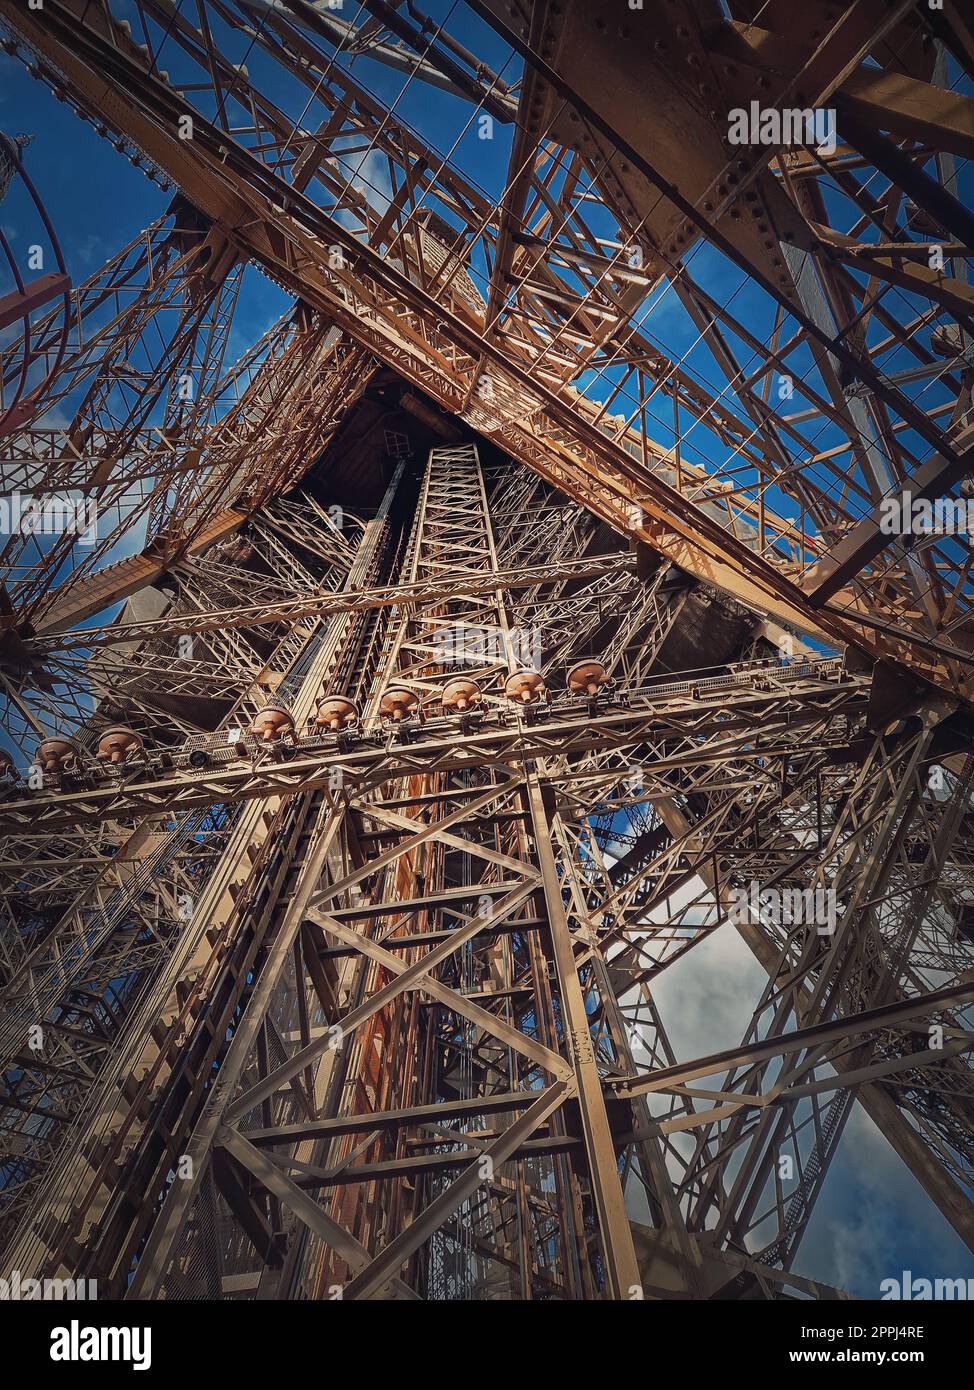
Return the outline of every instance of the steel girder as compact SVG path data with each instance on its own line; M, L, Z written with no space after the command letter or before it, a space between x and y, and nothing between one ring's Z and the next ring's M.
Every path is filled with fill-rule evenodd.
M77 685L72 653L104 648L91 673L157 731L163 619L141 619L85 637L62 630L170 570L181 594L169 633L207 643L208 658L177 678L177 730L192 735L187 701L215 698L279 664L259 666L261 627L306 644L315 618L341 634L330 658L350 688L381 669L363 739L302 742L293 758L226 764L226 741L190 737L210 769L98 777L5 807L11 878L41 891L66 853L89 850L94 888L81 864L63 873L104 916L107 880L132 887L123 861L99 866L99 835L139 837L224 804L248 822L216 867L225 885L245 846L253 871L245 887L207 899L206 922L159 967L159 943L114 943L84 987L94 995L122 968L149 981L148 1003L116 1038L73 1000L78 1029L55 1025L56 1058L31 1058L37 1092L5 1101L41 1115L40 1091L68 1102L47 1118L81 1117L87 1136L60 1155L38 1143L20 1207L43 1219L15 1252L28 1268L74 1267L88 1244L90 1267L115 1282L143 1250L137 1289L196 1289L202 1227L233 1214L233 1252L221 1263L203 1242L207 1285L219 1294L324 1295L336 1279L349 1296L558 1296L802 1287L790 1269L854 1095L858 1095L962 1234L970 1240L968 950L964 914L969 786L963 727L949 707L911 696L891 721L864 678L825 665L742 667L729 682L646 686L694 590L664 565L645 586L624 559L577 554L556 506L518 471L487 479L461 444L440 476L431 463L411 549L399 573L347 576L343 593L320 595L292 540L301 528L341 567L320 516L265 506L297 474L271 464L274 447L324 440L366 359L348 346L330 393L306 396L308 434L273 419L247 484L217 427L202 435L242 508L201 532L198 494L172 474L152 496L162 547L111 572L78 576L55 601L38 585L43 637L25 652ZM233 245L309 296L352 336L513 454L688 570L805 630L850 637L963 694L966 559L933 543L883 559L868 512L887 485L947 488L964 470L967 369L960 357L942 374L954 398L923 415L876 370L885 348L864 334L870 320L932 367L916 330L894 317L889 286L917 289L964 320L966 284L914 273L918 249L895 222L902 195L959 233L943 159L968 138L966 106L942 101L905 6L883 15L861 3L812 58L773 4L761 15L768 28L693 19L687 44L775 75L787 61L840 103L857 147L818 169L804 157L757 164L721 202L661 236L618 152L651 184L667 152L628 137L559 66L562 35L543 5L534 12L508 189L495 209L319 54L320 26L276 12L255 32L243 6L212 6L323 96L331 124L301 133L172 6L144 4L218 96L193 151L174 151L165 98L136 45L96 6L65 71L39 70L90 113L114 110L83 72L97 50L128 95L149 148ZM729 893L752 881L788 892L834 884L842 925L827 941L800 923L736 921L771 977L751 1035L720 1057L677 1063L653 1001L652 982L728 916ZM797 230L804 261L784 250L774 344L746 374L725 337L748 334L670 259L701 231L755 272L755 227L733 228L733 205ZM543 628L548 679L599 636L621 687L580 720L563 698L536 720L511 721L490 684L511 661L511 623ZM742 417L630 329L631 311L660 276L671 273L735 387ZM488 716L464 727L436 714L443 630L457 623L500 632L503 655L470 670L488 685ZM811 342L822 386L805 383L812 411L847 431L849 445L826 447L796 468L787 451L802 435L766 407L770 372ZM727 467L704 466L654 443L650 401L660 392L698 413L733 454ZM243 520L281 584L225 618L233 565L210 548ZM416 739L376 738L375 702L391 679L418 684L433 716ZM391 163L394 197L381 210L357 189L340 141L355 132ZM594 189L648 254L634 275L583 224ZM305 351L283 364L279 400L291 409L328 326L301 324ZM825 171L858 211L851 233L827 226L817 185ZM912 85L893 93L860 57L891 40ZM550 92L572 105L597 149L566 155ZM83 915L31 928L52 961L83 936ZM176 1097L189 1069L220 1057L225 1091ZM516 510L531 497L557 546L529 551ZM585 368L603 372L609 398L596 408L565 386ZM203 1002L246 1020L228 1058ZM880 102L896 139L923 132L911 173L898 146L874 134ZM893 180L882 207L855 176L864 155ZM653 1227L631 1229L618 1202L640 1184ZM181 1187L169 1173L185 1135L199 1170ZM47 55L68 54L69 6L58 6ZM298 138L297 160L241 158L269 136L279 152ZM799 521L768 514L771 487L800 500ZM712 916L690 922L672 899L690 888ZM8 967L16 983L43 957L14 945ZM119 1186L166 1196L158 1223ZM940 451L921 478L907 427ZM250 126L229 128L228 109L247 90ZM448 1074L470 1097L425 1101ZM518 1090L503 1087L504 1051L518 1053ZM422 214L426 197L448 210L448 232ZM18 692L23 727L50 717ZM929 148L940 148L937 185L920 172ZM864 409L837 362L871 388ZM17 440L26 461L49 445Z
M451 228L468 259L484 237L493 237L490 207L475 213L472 193L441 160L417 147L415 137L394 127L336 66L323 65L329 82L316 81L324 103L336 113L332 134L362 131L404 180L385 216L368 208L340 160L323 161L315 144L289 169L271 172L244 147L249 140L295 138L287 115L257 93L249 109L250 127L219 128L197 110L194 141L177 142L170 131L184 106L157 76L147 74L140 51L100 11L88 9L88 23L79 27L67 8L28 37L51 57L68 82L66 94L107 121L127 124L130 134L180 185L191 200L283 279L323 305L355 336L454 410L466 411L482 431L499 430L498 441L621 527L633 523L633 505L642 510L634 530L683 565L797 625L853 639L965 687L964 657L958 652L950 662L951 642L921 625L907 642L894 634L906 621L904 603L888 598L899 587L904 600L910 584L887 565L875 581L867 576L815 614L799 591L805 572L823 558L822 542L810 530L771 518L762 482L756 504L745 483L710 480L653 444L642 410L646 391L636 390L637 407L606 433L606 406L590 414L581 400L567 413L560 384L586 365L583 348L559 361L554 380L536 360L549 352L531 324L549 322L543 333L586 338L585 314L604 324L620 313L597 302L608 272L596 268L591 285L567 312L568 323L578 317L578 333L521 306L524 321L513 318L500 346L476 327L477 304L460 284L461 256L444 258L442 243L424 229L425 208L407 208L427 194L467 221L469 230ZM964 440L956 442L894 387L880 379L864 351L852 362L841 340L827 334L781 286L772 286L799 325L791 346L804 334L864 381L884 407L948 461L943 485L966 470ZM212 47L212 37L152 5L145 5L146 25L167 21L181 61L202 64L222 112L244 80ZM309 38L277 13L251 35L300 81L310 81L318 60ZM849 42L854 56L884 37L889 22L862 8L856 24L838 27L816 73L839 61L840 74L850 69ZM841 534L841 503L831 489L817 504L806 494L800 498L824 536ZM104 86L87 80L79 47L130 96L124 119ZM815 468L827 463L820 450L807 473L779 463L773 485L787 490L793 477L809 488ZM550 225L556 236L576 212L579 169L559 195L569 202ZM600 352L625 361L633 333L627 324L617 348L597 334ZM605 134L604 121L558 78L557 89ZM407 152L424 169L438 170L436 178L418 186L402 164ZM885 438L902 461L899 474L906 483L915 466L896 442L895 424ZM560 254L560 243L548 240L535 260L550 269ZM571 428L576 458L568 458L556 441L563 426ZM704 209L695 228L723 246L726 240L707 220ZM357 216L370 239L368 247L342 224ZM489 361L491 405L485 409L480 362ZM728 197L745 199L745 185L765 176L760 165ZM810 242L804 214L792 204L791 221L802 225L801 244ZM965 582L959 572L950 603L953 617ZM307 194L320 184L326 191L325 212ZM539 207L554 198L537 172ZM240 25L232 7L217 7L223 23ZM931 553L928 559L940 572L956 560ZM646 178L647 160L621 143ZM338 246L333 265L321 266L321 251ZM745 268L760 283L765 278L753 260ZM65 48L68 32L80 41L70 57ZM707 418L718 432L727 428L710 410ZM298 59L283 56L285 34ZM780 189L772 200L780 211L787 199ZM848 625L857 610L863 610L864 625ZM533 425L525 421L526 402L533 401ZM523 345L533 336L539 347L526 355ZM865 506L876 498L868 486L861 492ZM550 290L548 306L569 292ZM24 15L10 20L26 33ZM662 378L669 385L675 374L667 367ZM817 407L829 411L825 397L817 396ZM619 269L617 252L608 270Z

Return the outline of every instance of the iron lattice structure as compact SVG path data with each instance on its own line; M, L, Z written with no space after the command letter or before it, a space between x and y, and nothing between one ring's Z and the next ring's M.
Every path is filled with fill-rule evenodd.
M970 550L965 535L889 535L880 524L884 498L965 499L972 455L971 217L961 190L974 145L974 29L960 6L731 0L466 5L441 21L377 0L349 12L303 0L129 0L124 23L104 0L0 1L5 50L166 190L157 220L84 282L16 283L0 322L25 326L0 352L5 489L48 498L73 487L99 511L97 541L12 533L4 546L0 663L10 755L0 805L0 1264L27 1277L84 1276L115 1298L437 1299L835 1298L844 1292L796 1272L798 1251L853 1106L864 1107L955 1231L974 1250L974 864ZM739 934L767 977L740 1044L714 1055L678 1057L655 999L662 974L718 931ZM728 113L759 103L835 110L835 149L733 144ZM257 267L294 305L241 357L229 352L244 278ZM440 150L362 73L450 99L458 130ZM479 132L507 151L502 189L483 189L464 151ZM652 310L668 295L694 329L690 349L669 349ZM463 41L471 30L507 54L496 72ZM793 905L829 903L825 926ZM765 316L737 316L742 289Z

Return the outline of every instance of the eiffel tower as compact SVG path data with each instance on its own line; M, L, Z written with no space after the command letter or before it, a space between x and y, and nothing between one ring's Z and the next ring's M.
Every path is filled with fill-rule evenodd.
M62 103L154 184L155 220L84 279L53 213L57 171L13 132L0 144L3 516L0 610L0 1277L92 1280L107 1300L835 1300L850 1292L802 1262L802 1247L851 1117L863 1111L956 1237L974 1252L974 632L966 513L974 470L970 161L974 153L974 25L962 5L715 0L467 1L439 19L410 4L251 0L0 0L6 70L34 78L27 128ZM712 1051L666 1010L676 972L707 1015L705 956L718 940L760 981L741 1028ZM814 138L778 144L734 134L753 110L817 119ZM286 304L264 333L245 337L256 284ZM33 242L46 254L39 275L21 262Z

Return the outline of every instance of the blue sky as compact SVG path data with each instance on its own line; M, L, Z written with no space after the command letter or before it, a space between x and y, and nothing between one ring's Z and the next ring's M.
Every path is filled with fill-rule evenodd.
M974 1256L941 1215L887 1141L858 1104L853 1109L793 1268L797 1273L845 1288L862 1298L879 1298L881 1281L909 1269L918 1277L974 1277ZM726 924L661 974L653 993L678 1059L705 1055L738 1045L767 977L733 926Z

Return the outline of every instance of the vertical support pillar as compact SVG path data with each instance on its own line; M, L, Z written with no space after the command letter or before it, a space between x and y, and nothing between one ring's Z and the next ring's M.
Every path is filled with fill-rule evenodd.
M598 1219L610 1292L614 1299L627 1299L642 1285L607 1111L573 951L570 933L550 838L550 825L540 785L534 772L527 774L525 784L538 864L540 869L570 1058L575 1072L584 1139L594 1203Z

